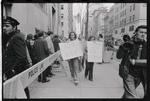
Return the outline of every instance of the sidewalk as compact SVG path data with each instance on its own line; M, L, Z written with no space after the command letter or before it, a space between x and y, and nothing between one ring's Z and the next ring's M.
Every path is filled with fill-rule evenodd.
M68 76L62 71L61 67L59 68L55 68L54 70L56 75L55 76L50 78L50 82L46 83L40 83L36 80L30 85L29 86L29 87L31 98L121 98L121 95L122 97L124 91L123 87L122 80L118 75L118 64L120 63L114 60L111 60L111 63L95 64L94 65L93 73L94 75L93 80L92 82L85 78L84 77L84 69L81 73L80 72L78 77L79 81L79 85L77 86L72 82L74 81L70 81L70 74L69 69L66 68L68 67L65 67L67 71ZM137 95L140 97L138 98L142 98L143 94L143 89L141 85L141 83L137 90Z

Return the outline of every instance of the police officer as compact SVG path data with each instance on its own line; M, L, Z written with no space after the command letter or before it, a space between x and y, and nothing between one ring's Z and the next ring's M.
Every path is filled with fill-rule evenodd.
M6 44L2 44L4 45L2 46L6 48L3 48L3 52L4 56L3 61L4 65L3 63L3 72L4 72L3 76L3 80L5 81L20 73L26 69L29 68L30 65L27 59L27 57L26 46L24 36L18 29L17 31L17 25L21 24L18 21L11 17L6 17L6 19L3 19L3 32L4 36L6 33L7 37L7 38L5 37L7 40ZM27 98L29 98L29 92L28 88L25 88L25 91L27 95Z

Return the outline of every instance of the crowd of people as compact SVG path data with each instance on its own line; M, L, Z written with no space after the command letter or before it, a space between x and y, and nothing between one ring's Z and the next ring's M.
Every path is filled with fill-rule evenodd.
M70 32L68 38L66 38L62 36L54 35L52 31L45 32L43 31L39 31L35 35L31 34L27 35L26 39L25 40L25 36L19 29L18 31L17 27L20 23L18 21L11 17L7 17L6 19L3 19L3 23L2 46L2 55L3 61L2 59L3 75L3 82L4 82L9 79L27 69L39 62L47 57L60 50L59 45L59 43L67 43L71 41L79 40L81 44L81 48L83 52L83 56L78 57L67 60L69 64L71 80L74 81L75 84L79 84L78 75L85 67L85 71L84 75L86 79L88 77L89 81L93 81L93 70L94 62L88 62L87 59L88 52L87 49L87 43L85 39L81 33L78 38L76 32ZM123 37L124 42L122 43L117 51L117 55L115 56L119 59L123 59L121 60L126 62L124 62L119 63L121 64L125 67L127 67L128 71L125 76L120 76L123 78L124 90L125 90L124 94L122 98L135 98L136 96L136 89L140 83L141 82L142 82L144 89L144 97L148 96L147 95L147 64L147 43L146 39L147 31L147 27L143 25L136 28L134 35L131 39L127 35ZM90 36L87 41L98 41L103 43L102 46L102 55L104 55L105 47L109 47L114 48L114 38L112 38L108 40L104 40L103 34L99 34L97 38L94 36ZM60 63L57 59L53 64L48 66L38 77L38 81L42 83L45 83L50 81L51 80L46 78L56 75L52 73L52 65L56 63L59 67ZM26 86L25 91L27 98L30 98L29 90ZM130 46L128 45L133 45L130 50L127 50L126 46L128 47ZM130 44L125 46L125 42Z
M2 58L3 82L4 82L9 79L20 73L34 65L47 57L51 55L59 50L59 46L60 40L59 41L58 35L54 35L52 31L45 32L43 31L37 31L39 32L34 35L29 33L25 39L25 36L21 31L17 29L17 27L20 23L15 19L11 17L7 17L6 19L3 19L3 25L2 44ZM51 77L55 75L55 74L52 73L52 67L50 64L38 77L38 81L42 83L45 83L51 81L46 77ZM27 86L25 89L25 92L27 96L27 98L30 98L29 90ZM57 64L59 67L59 63L57 59L53 64Z

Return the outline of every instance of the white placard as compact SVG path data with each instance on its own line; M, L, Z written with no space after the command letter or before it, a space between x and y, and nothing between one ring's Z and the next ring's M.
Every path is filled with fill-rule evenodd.
M95 42L87 41L87 46L88 58L88 62L102 62L102 42L96 42L98 41Z
M66 60L81 56L83 56L83 52L81 47L81 43L77 40L74 40L76 41L72 41L67 43L59 43L61 54L62 58L64 59L62 60Z

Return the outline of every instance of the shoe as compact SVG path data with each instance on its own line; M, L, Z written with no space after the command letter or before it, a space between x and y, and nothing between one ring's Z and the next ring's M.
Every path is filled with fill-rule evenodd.
M93 81L93 79L88 79L91 81Z
M51 76L55 76L55 74L51 73L50 74Z
M73 81L74 80L72 76L71 75L70 81Z
M100 61L98 64L102 64Z
M38 82L41 82L40 78L39 80L38 78Z
M42 80L42 83L45 83L51 81L49 80Z
M52 75L47 75L47 77L52 77Z
M78 80L75 80L74 82L75 84L79 84Z

